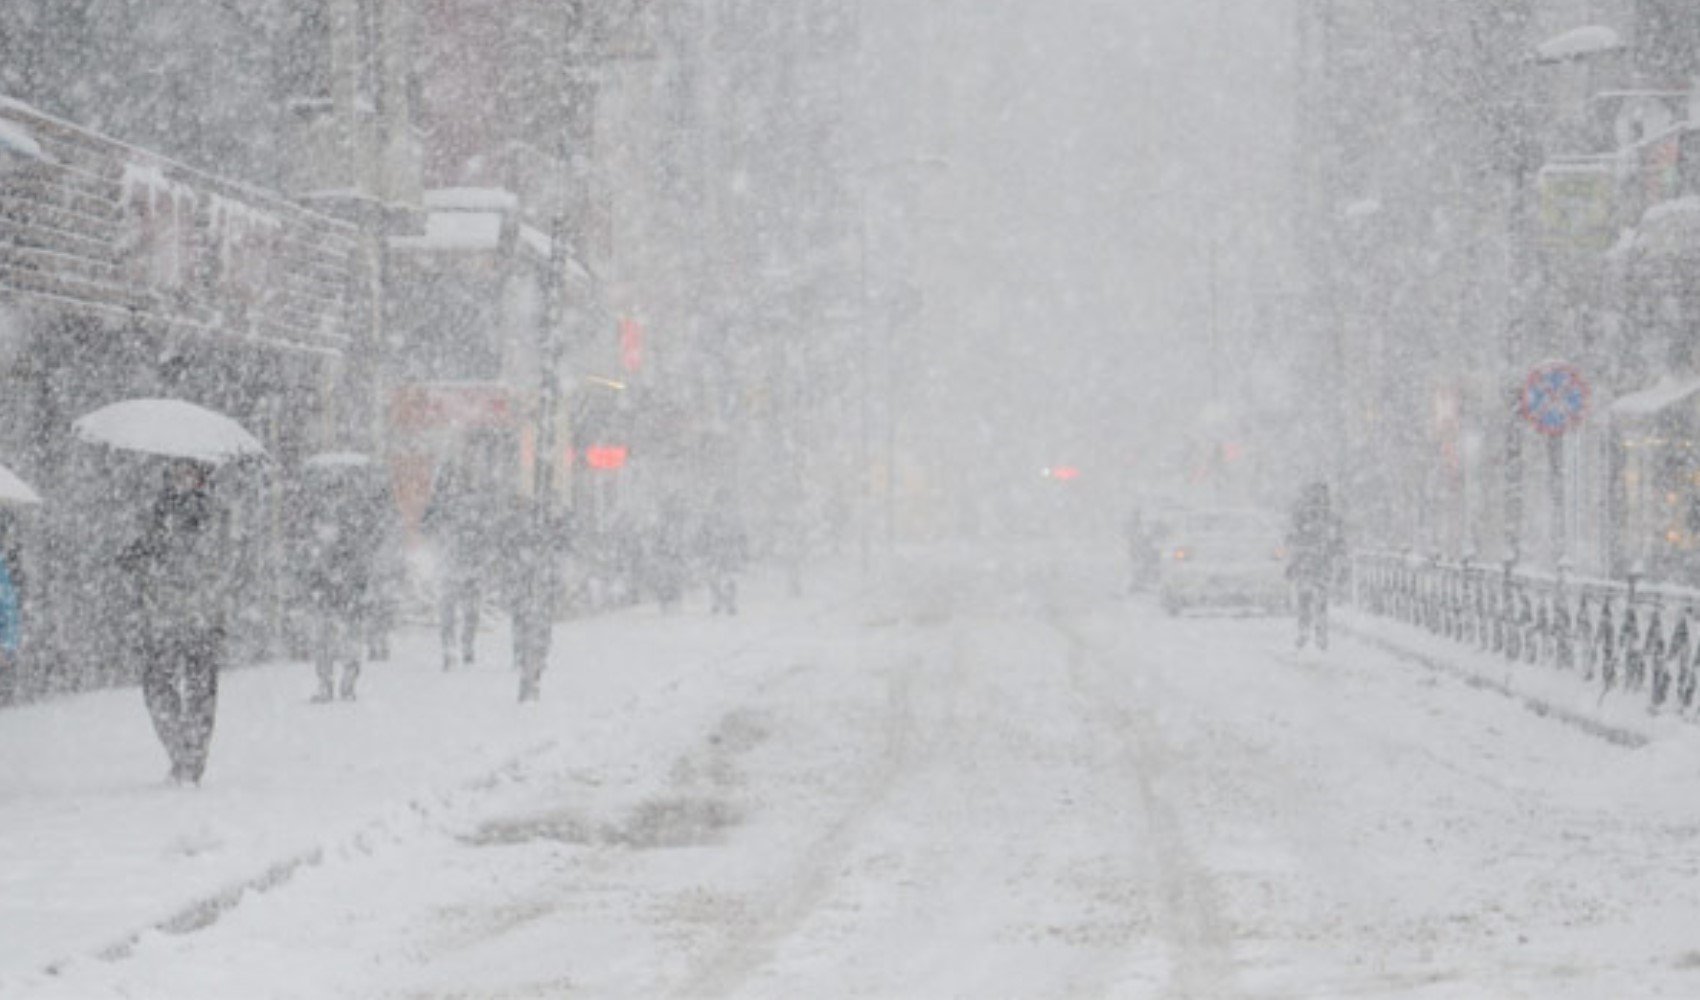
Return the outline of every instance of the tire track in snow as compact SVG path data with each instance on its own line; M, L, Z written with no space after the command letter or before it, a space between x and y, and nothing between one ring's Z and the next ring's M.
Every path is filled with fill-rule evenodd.
M1144 702L1123 703L1103 682L1106 666L1090 648L1087 640L1063 619L1059 608L1048 611L1046 621L1066 639L1070 682L1082 702L1089 706L1120 746L1123 769L1136 790L1163 914L1161 924L1172 957L1170 996L1214 1000L1235 995L1232 943L1207 871L1190 850L1176 810L1163 794L1162 783L1175 772L1175 764L1161 738L1159 726Z
M887 706L883 729L884 741L874 771L844 811L806 850L782 884L790 888L770 899L749 934L705 959L671 995L691 1000L732 995L758 970L773 959L779 944L826 900L847 856L855 848L862 825L881 802L887 798L909 766L917 735L911 700L911 685L921 663L914 658L897 665L888 675Z

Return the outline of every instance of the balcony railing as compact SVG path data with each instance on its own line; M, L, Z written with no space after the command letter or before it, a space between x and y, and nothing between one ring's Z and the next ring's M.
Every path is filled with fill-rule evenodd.
M94 312L145 325L155 324L210 336L246 339L286 348L335 352L348 344L359 299L366 294L355 228L256 189L204 173L0 98L0 160L0 296Z
M1619 692L1646 699L1649 709L1691 711L1696 707L1696 680L1700 667L1700 591L1664 585L1643 585L1634 576L1622 581L1523 571L1510 564L1487 566L1383 553L1358 553L1353 560L1353 593L1359 609L1400 621L1461 644L1512 660L1570 672L1606 693Z

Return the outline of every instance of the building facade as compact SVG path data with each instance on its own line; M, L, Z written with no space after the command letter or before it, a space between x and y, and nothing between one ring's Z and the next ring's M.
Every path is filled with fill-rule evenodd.
M1361 0L1313 0L1299 5L1304 52L1300 95L1302 220L1317 377L1338 387L1322 404L1333 415L1335 463L1365 543L1447 556L1603 573L1676 572L1669 548L1682 538L1672 511L1682 503L1670 470L1649 478L1626 431L1658 400L1636 394L1692 372L1693 317L1682 204L1694 191L1690 156L1696 19L1688 5L1651 0L1527 0L1434 7ZM1531 372L1562 360L1593 389L1587 417L1565 435L1542 435L1522 411ZM1654 496L1670 510L1647 513Z

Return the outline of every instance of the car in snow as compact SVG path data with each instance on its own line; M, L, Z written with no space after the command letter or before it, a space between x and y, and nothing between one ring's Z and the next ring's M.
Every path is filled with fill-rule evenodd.
M1290 587L1285 575L1286 553L1279 520L1257 509L1194 509L1177 518L1163 543L1159 569L1159 600L1170 615L1192 607L1250 608L1272 613L1285 612L1291 603Z

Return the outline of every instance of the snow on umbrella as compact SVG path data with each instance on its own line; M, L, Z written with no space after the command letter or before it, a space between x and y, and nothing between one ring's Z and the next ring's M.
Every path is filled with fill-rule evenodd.
M246 456L265 454L263 446L234 420L217 412L184 401L171 399L135 399L112 404L79 418L72 427L81 440L128 451L198 461L215 465Z
M3 465L0 465L0 504L39 504L42 500L37 493L19 477Z

